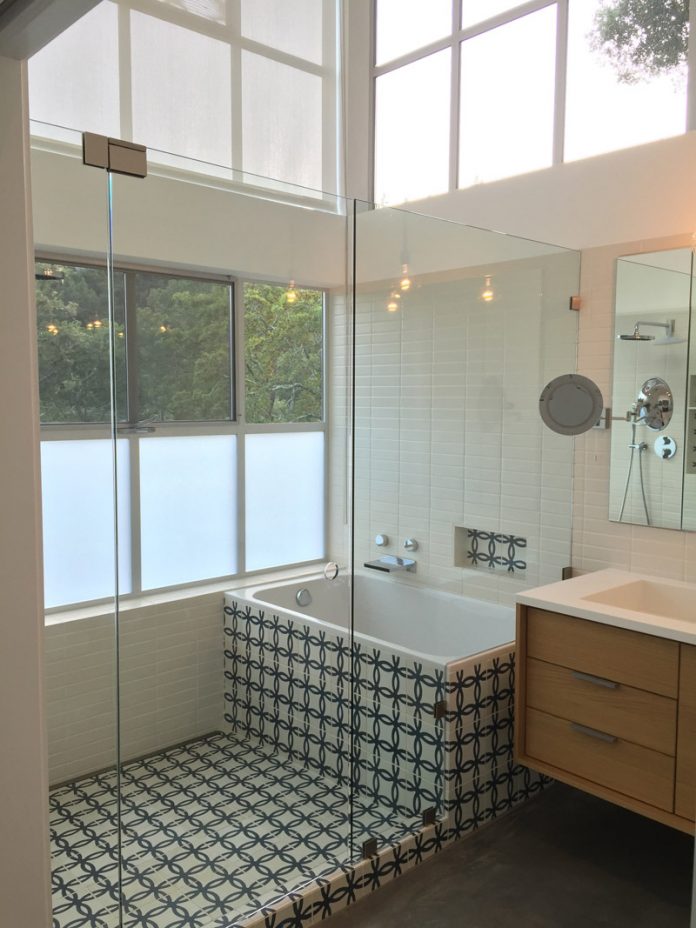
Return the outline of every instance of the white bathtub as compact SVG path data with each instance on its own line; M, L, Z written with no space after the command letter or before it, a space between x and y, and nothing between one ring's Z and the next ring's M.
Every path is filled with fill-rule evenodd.
M367 645L394 650L440 664L444 664L499 647L515 639L515 616L512 608L419 586L396 577L385 577L360 571L354 581L354 630L356 638ZM252 603L275 607L292 617L313 624L347 630L350 626L351 583L348 575L329 581L319 574L271 586L259 585L233 591L234 596ZM307 590L312 598L310 604L302 608L295 599L300 590Z

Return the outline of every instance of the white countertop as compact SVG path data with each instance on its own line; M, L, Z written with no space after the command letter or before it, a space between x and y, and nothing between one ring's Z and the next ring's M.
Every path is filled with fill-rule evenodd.
M605 569L563 581L531 589L519 594L516 600L522 604L561 613L575 617L696 645L696 584L671 580L613 569ZM656 610L660 607L646 596L645 603L646 612L598 602L586 599L609 590L641 581L658 584L665 590L665 602L671 592L678 600L689 602L688 611L693 618L680 618L661 614ZM689 606L693 601L693 613Z

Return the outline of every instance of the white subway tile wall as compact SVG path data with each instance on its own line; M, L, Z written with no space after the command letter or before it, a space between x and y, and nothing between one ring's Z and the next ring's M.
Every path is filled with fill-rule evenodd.
M419 540L416 577L398 575L397 582L415 582L483 599L512 604L517 591L561 578L561 569L570 563L572 468L572 441L547 430L538 416L538 398L545 383L553 377L575 369L577 318L568 310L568 298L577 291L577 255L571 254L501 264L494 269L495 300L488 304L479 299L486 272L482 269L423 278L399 302L398 311L388 312L389 284L364 286L356 299L355 565L384 553L404 554L403 543L408 536ZM457 526L516 535L528 540L523 557L529 566L523 575L498 570L455 566L455 530ZM332 411L336 433L343 433L346 367L342 301L334 300L336 336L333 341ZM337 559L347 556L337 508L347 480L339 455L332 469L331 551ZM389 535L389 544L379 549L373 542L378 533Z
M139 608L123 608L119 619L121 728L122 759L128 760L222 728L223 706L223 593L217 593ZM116 758L116 636L113 614L47 625L45 637L45 670L50 782L54 784L114 765Z

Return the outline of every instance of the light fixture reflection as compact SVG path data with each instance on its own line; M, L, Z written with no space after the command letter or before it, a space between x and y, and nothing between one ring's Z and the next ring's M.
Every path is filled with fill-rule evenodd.
M495 298L495 292L492 286L492 279L491 275L486 275L484 286L480 294L480 299L485 302L492 302Z
M298 294L295 285L295 281L291 280L288 288L286 292L285 297L286 302L290 304L294 304L298 299Z
M402 277L399 284L401 291L407 291L411 288L412 282L409 276L409 272L408 263L403 263L402 268Z

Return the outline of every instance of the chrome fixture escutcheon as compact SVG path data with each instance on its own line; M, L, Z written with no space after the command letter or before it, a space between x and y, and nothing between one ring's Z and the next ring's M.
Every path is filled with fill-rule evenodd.
M338 575L340 569L338 564L334 562L329 562L324 566L323 572L325 579L330 580L334 580Z

